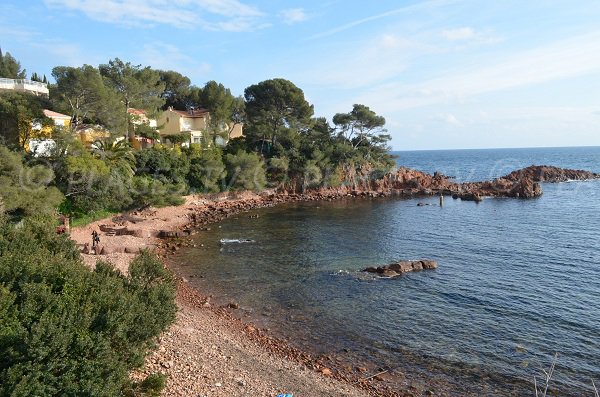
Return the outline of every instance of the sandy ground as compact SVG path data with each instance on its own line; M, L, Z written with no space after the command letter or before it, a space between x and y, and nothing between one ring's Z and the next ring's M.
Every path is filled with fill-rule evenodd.
M178 287L177 303L179 308L176 322L161 336L158 348L147 359L146 368L132 376L141 376L148 373L159 372L169 375L163 396L236 396L276 396L280 393L289 393L295 396L368 396L367 392L330 376L329 369L314 366L310 368L297 359L286 359L285 348L281 351L267 338L261 344L260 331L227 316L225 312L202 302L201 295L182 281ZM225 199L223 195L209 198L194 196L187 197L185 205L158 209L153 208L109 219L105 219L71 231L71 237L82 249L87 242L91 247L91 234L94 229L100 234L100 249L111 253L100 255L81 254L87 264L93 267L98 260L109 261L125 273L129 263L139 249L146 248L154 249L160 245L162 240L156 236L159 231L180 230L190 223L194 213L250 202L255 206L261 202L258 196L247 194L233 199ZM112 235L113 230L125 230L136 235Z

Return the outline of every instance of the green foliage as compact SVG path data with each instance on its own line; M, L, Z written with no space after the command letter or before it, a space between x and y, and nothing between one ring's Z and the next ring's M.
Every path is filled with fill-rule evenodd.
M134 176L132 183L132 197L135 203L140 206L149 205L160 207L183 204L184 200L181 196L186 193L187 187L183 182L178 184L163 182L161 180L153 178L149 176Z
M20 155L10 152L6 147L0 146L0 216L5 212L16 218L26 215L39 214L52 214L64 198L58 189L48 185L53 181L54 175L51 169L40 165L30 167L24 164Z
M41 126L50 125L50 120L43 114L43 109L48 105L45 99L25 93L10 92L0 94L0 143L14 148L24 149L28 143L29 139L33 137L35 133L32 127L33 123Z
M190 162L188 157L182 154L181 150L165 147L155 146L151 148L141 151L135 152L137 170L136 175L150 176L165 183L174 183L176 184L185 183L186 177L190 169Z
M91 211L84 214L80 213L76 213L74 218L71 219L71 227L82 227L99 220L114 216L119 212L108 210L100 210L98 211ZM68 207L71 203L69 201L65 201L64 204L59 207L61 213L67 214L69 213L73 213L72 209Z
M133 203L130 192L131 176L128 171L126 160L119 161L112 158L103 157L98 153L94 154L80 145L72 145L68 154L55 160L54 168L57 175L57 184L68 200L69 204L64 207L70 210L70 214L76 217L83 216L91 212L96 212L104 210L110 210L114 211L126 208Z
M26 70L22 69L20 62L15 59L8 51L4 55L0 49L0 77L4 78L17 79L26 79Z
M207 150L198 149L194 144L190 150L190 168L187 176L187 180L191 190L197 192L212 193L220 191L220 184L226 175L225 166L222 159L223 158L220 149L214 148Z
M127 109L132 107L144 109L153 114L164 105L165 101L162 96L165 89L165 84L161 79L160 72L149 67L141 67L141 65L133 65L128 62L124 62L117 58L99 66L100 74L104 77L106 84L117 92L124 107L123 113L127 116Z
M57 83L51 87L51 95L55 108L65 113L72 115L73 127L83 123L101 124L114 131L124 130L127 122L126 115L122 110L122 106L117 92L106 84L98 69L89 65L78 67L57 66L51 72Z
M154 339L175 319L174 286L173 279L157 258L147 252L140 254L131 265L130 276L124 276L107 263L99 263L94 272L83 264L73 243L66 236L55 234L52 221L40 218L29 218L18 229L0 219L0 396L119 396L125 388L129 388L128 371L141 364ZM145 384L145 390L153 390L160 387L160 380L152 377Z
M247 128L247 139L250 146L259 149L261 153L271 153L279 137L288 130L299 131L306 129L314 112L313 106L305 100L303 91L286 79L271 79L251 86L245 89Z
M367 106L359 104L355 104L351 112L347 113L338 113L333 118L333 123L339 128L340 132L347 140L351 142L354 148L370 144L377 147L385 144L391 139L389 135L385 134L388 131L383 128L385 124L385 118L378 115Z
M163 388L165 387L166 376L161 374L151 374L141 382L132 382L127 388L122 391L122 394L126 397L159 397Z
M189 78L175 71L159 71L161 81L164 85L164 89L161 96L165 102L162 109L165 110L169 107L172 107L176 109L186 109L193 106L195 107L200 105L199 100L199 89L191 86L191 82Z
M230 90L226 88L221 84L214 81L210 81L206 83L201 92L201 100L202 106L209 110L210 114L208 129L213 138L213 142L216 143L217 138L221 133L227 135L229 131L228 125L233 122L233 114L236 109L236 98L232 95Z
M264 163L260 157L254 153L249 153L241 151L234 155L232 154L226 154L226 162L228 186L235 190L248 190L261 191L266 185L266 173Z

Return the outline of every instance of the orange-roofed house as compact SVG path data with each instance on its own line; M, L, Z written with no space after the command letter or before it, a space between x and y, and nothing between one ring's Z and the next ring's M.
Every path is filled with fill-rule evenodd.
M53 120L55 126L64 127L66 128L70 126L71 120L71 116L63 114L46 109L43 110L44 115L52 120Z
M152 118L148 118L146 110L132 108L128 108L127 111L130 116L131 123L135 126L143 124L147 124L149 126L153 128L157 128L157 120Z

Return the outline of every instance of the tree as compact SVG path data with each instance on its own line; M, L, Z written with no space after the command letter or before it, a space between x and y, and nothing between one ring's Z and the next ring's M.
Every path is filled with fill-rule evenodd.
M195 101L199 98L194 98L194 90L192 89L191 82L189 78L175 71L159 71L161 81L164 85L164 90L160 97L164 99L163 111L170 107L177 109L186 109L189 107L200 105Z
M209 124L208 126L209 132L213 137L213 143L216 143L217 136L221 134L225 134L229 135L231 127L228 124L233 124L234 110L239 110L239 102L236 102L236 98L232 95L230 90L226 88L221 84L214 81L210 81L206 83L201 92L201 103L210 113Z
M21 68L21 64L8 52L3 54L0 48L0 77L14 79L26 79L26 70Z
M11 92L0 95L0 138L5 145L22 149L26 149L30 139L35 138L44 126L50 126L51 122L44 114L43 110L47 105L46 100L26 93Z
M58 189L49 185L54 181L54 175L52 170L43 166L37 166L29 167L24 164L20 155L12 152L4 146L0 146L0 202L2 209L0 216L5 212L16 218L26 215L43 214L50 214L54 213L64 198Z
M190 150L190 168L187 177L188 184L193 191L208 193L214 193L220 190L220 183L226 175L225 165L223 163L221 150L218 148L213 148L206 150L196 148L194 144Z
M122 110L117 93L112 89L106 86L99 70L89 65L84 65L80 67L71 67L61 66L53 68L52 74L57 83L51 87L51 94L56 108L70 114L72 118L72 129L76 128L80 124L87 121L104 125L110 129L124 129L126 124L126 117Z
M43 82L42 78L35 72L33 72L30 78L30 80L38 82Z
M248 153L240 150L237 154L226 154L226 163L228 182L229 187L235 190L253 190L258 191L263 190L266 184L266 173L264 163L258 155L254 153Z
M310 119L314 112L313 106L306 101L302 90L286 79L273 79L264 81L246 88L245 93L246 104L247 134L250 145L260 146L260 152L264 154L268 142L272 148L277 141L278 137L288 130L300 131L306 128L310 123Z
M379 116L367 106L359 104L354 104L351 112L347 113L338 113L333 117L333 121L342 136L352 143L353 147L356 148L365 143L379 144L387 142L391 138L385 134L386 130L383 128L386 122L384 116Z
M117 58L99 66L100 73L104 78L108 86L112 87L119 95L124 108L123 113L128 117L127 109L134 107L143 109L147 111L151 114L156 112L165 104L165 99L161 97L165 89L165 84L160 77L160 72L149 67L141 67L141 65L133 65L128 62L126 63ZM128 123L127 124L127 136L131 138Z

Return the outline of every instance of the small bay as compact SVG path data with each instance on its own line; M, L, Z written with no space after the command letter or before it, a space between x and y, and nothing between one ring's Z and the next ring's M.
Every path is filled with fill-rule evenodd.
M402 371L417 380L440 379L440 389L450 395L533 395L533 378L558 355L555 383L564 395L591 395L591 378L600 381L600 181L543 184L544 195L536 200L488 199L479 204L446 198L444 207L439 206L437 197L410 199L360 199L290 204L236 216L197 234L198 247L182 250L174 257L176 270L204 293L214 294L220 302L236 301L248 319L271 329L275 335L289 338L292 345L317 353L333 353L380 367ZM437 170L460 181L490 179L535 163L600 172L600 148L564 148L397 152L397 164L430 172ZM437 270L407 274L395 279L375 279L359 271L368 266L387 264L398 260L432 258L441 264ZM221 244L220 239L248 239L254 242Z

